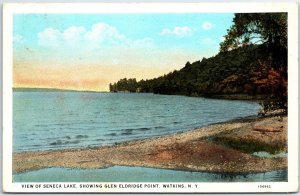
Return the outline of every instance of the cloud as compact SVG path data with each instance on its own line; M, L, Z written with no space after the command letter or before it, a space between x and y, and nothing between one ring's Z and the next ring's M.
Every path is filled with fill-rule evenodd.
M151 47L155 44L154 43L153 39L147 37L147 38L140 39L133 41L133 46L138 47Z
M225 40L225 37L221 37L218 39L222 42L226 41Z
M61 41L62 36L60 35L62 35L60 31L56 29L52 28L47 28L42 32L38 33L38 41L39 45L44 46L56 46L60 44L62 40Z
M104 23L95 23L90 29L86 29L81 26L72 26L62 31L52 28L47 28L43 31L38 33L38 42L40 46L47 47L55 47L55 48L59 47L76 46L76 48L89 49L117 46L125 47L140 46L148 47L153 45L153 39L149 38L138 39L134 40L127 37L123 34L119 32L117 28L108 24Z
M202 44L207 45L215 44L217 42L211 38L207 37L208 38L204 38L200 40Z
M207 30L209 30L213 28L214 26L215 25L210 22L204 22L202 25L202 29Z
M24 37L21 35L17 34L13 36L13 42L16 43L24 43L25 41Z
M64 31L62 35L64 41L65 40L67 42L71 43L81 41L83 37L83 36L86 32L85 28L83 27L72 26L65 30Z
M98 23L94 25L93 25L90 31L86 32L86 33L84 36L85 40L89 41L90 42L95 42L99 44L102 43L107 42L107 43L116 45L121 44L126 44L129 42L129 38L128 40L125 35L123 35L114 27L105 23Z
M173 28L174 29L165 28L161 31L160 35L165 36L171 36L184 37L193 35L194 32L195 31L190 28L186 26L181 27L177 26Z

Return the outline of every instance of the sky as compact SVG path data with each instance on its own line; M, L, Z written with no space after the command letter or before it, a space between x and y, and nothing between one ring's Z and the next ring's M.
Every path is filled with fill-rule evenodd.
M137 80L154 78L182 68L187 61L192 62L216 55L219 50L219 44L232 24L233 14L228 13L224 14L179 13L127 14L15 14L13 20L13 87L54 88L99 91L108 91L108 85L122 78L137 78Z

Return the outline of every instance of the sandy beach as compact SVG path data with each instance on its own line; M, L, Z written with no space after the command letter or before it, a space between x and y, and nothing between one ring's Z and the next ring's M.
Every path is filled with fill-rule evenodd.
M53 167L78 168L87 169L104 168L117 165L128 166L137 166L157 168L211 172L230 173L254 173L282 169L287 169L287 157L279 157L267 158L253 155L254 152L265 151L275 154L280 152L287 153L287 116L270 116L268 117L236 120L223 123L215 124L205 127L176 134L122 143L112 146L76 149L71 149L31 152L22 152L13 154L13 174L24 172Z

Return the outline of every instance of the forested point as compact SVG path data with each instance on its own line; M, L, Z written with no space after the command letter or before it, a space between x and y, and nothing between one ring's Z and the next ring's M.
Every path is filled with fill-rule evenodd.
M235 97L251 96L255 99L261 99L261 104L263 107L264 111L281 108L287 110L287 13L256 13L244 14L235 14L232 25L225 36L225 40L220 45L220 50L217 55L206 59L206 58L192 63L187 62L183 68L153 79L137 81L135 78L124 78L112 84L108 84L111 92L140 92L160 94L213 97L224 97L232 95L239 95Z

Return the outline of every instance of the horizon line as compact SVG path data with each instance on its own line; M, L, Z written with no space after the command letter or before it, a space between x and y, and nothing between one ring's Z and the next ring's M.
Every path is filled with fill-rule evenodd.
M20 91L34 92L37 91L37 92L40 91L47 92L58 91L75 92L88 92L101 93L110 92L108 91L103 91L87 90L70 89L59 88L43 87L12 87L12 90L17 92Z

